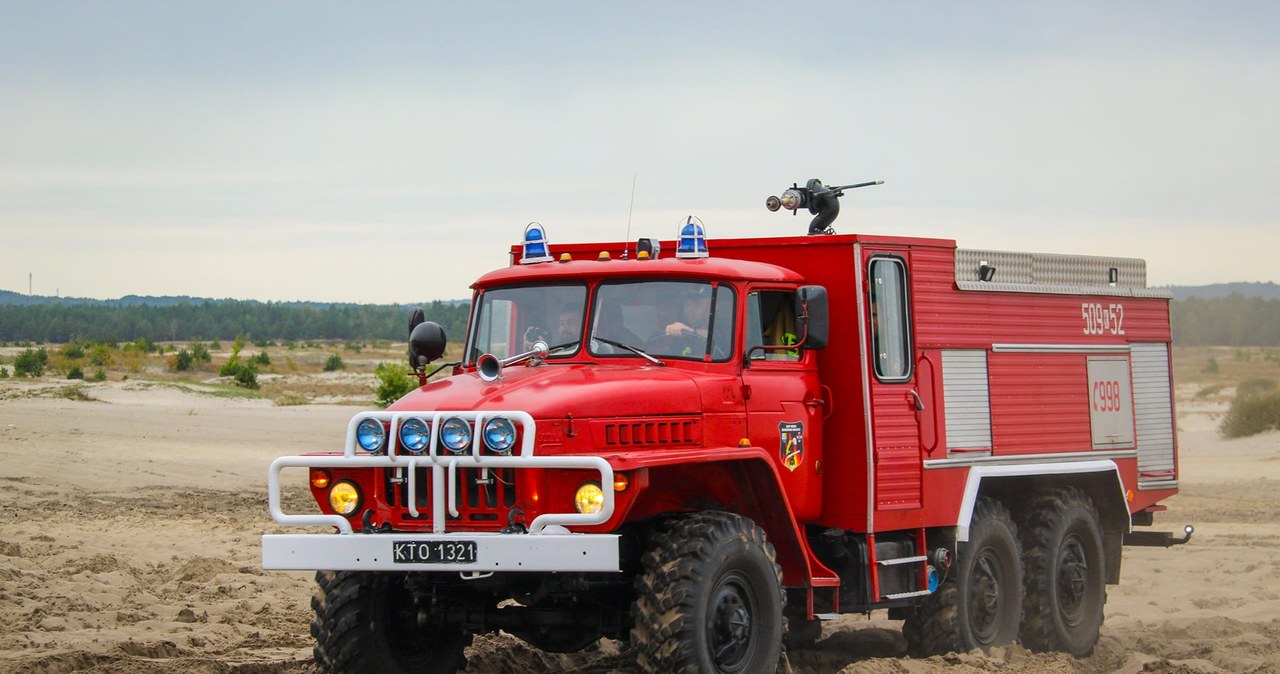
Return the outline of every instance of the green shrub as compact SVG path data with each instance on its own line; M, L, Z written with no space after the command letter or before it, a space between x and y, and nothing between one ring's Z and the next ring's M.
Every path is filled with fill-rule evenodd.
M270 365L270 357L266 351L261 351L251 358L251 362L262 366L266 366Z
M230 376L234 378L243 366L243 365L238 354L234 354L219 368L219 376Z
M61 353L66 359L79 359L84 357L86 353L84 347L78 343L74 342L63 345Z
M106 344L98 343L92 345L88 350L88 358L91 365L99 367L104 367L112 364L111 346Z
M259 384L257 378L258 371L255 363L251 362L241 366L233 376L237 385L251 389L259 389Z
M181 349L177 353L170 356L168 360L169 366L173 371L181 372L191 370L194 360L193 354L185 349Z
M335 353L327 358L322 369L326 372L330 372L344 369L345 365L340 356Z
M81 367L75 366L68 371L67 375L67 379L72 380L82 380L86 378Z
M46 349L42 347L36 351L28 347L14 359L14 373L21 376L36 377L43 375L48 359L48 355Z
M99 382L104 381L108 378L105 371L102 367L95 370L93 377L93 380Z
M1280 429L1280 390L1241 396L1239 394L1232 403L1219 428L1220 435L1227 438L1245 437L1273 429Z
M386 407L417 387L416 381L411 378L407 366L394 363L384 363L378 363L375 373L379 381L375 389L375 401L381 407Z
M203 343L197 342L191 346L191 352L194 362L199 363L211 363L212 358L209 350Z
M221 350L222 348L220 341L216 340L210 343L209 348L212 350Z
M1208 374L1216 374L1220 372L1220 367L1215 357L1210 357L1206 365L1201 372Z
M219 370L219 376L226 376L237 377L244 366L239 355L244 343L243 337L237 337L232 348L232 354Z
M344 349L352 351L356 353L360 353L364 347L364 343L354 342L348 342L344 345Z
M9 370L5 367L0 367L0 379L5 379L9 378Z

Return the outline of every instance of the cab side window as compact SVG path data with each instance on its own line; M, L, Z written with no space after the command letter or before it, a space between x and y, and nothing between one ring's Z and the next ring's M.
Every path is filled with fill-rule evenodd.
M755 291L748 295L746 345L752 360L760 360L795 361L799 360L799 349L762 349L750 351L753 346L787 346L797 344L799 340L794 311L795 293L786 291Z
M906 270L901 258L872 258L869 267L869 285L872 343L876 376L883 381L907 381L911 375L911 353Z

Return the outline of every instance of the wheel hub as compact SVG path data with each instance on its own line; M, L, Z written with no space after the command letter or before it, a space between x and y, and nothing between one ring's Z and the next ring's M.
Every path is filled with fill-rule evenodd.
M974 636L979 642L987 643L993 638L996 631L1002 601L1001 580L999 569L999 561L995 557L995 552L990 549L983 549L975 561L969 604L973 613L971 622L974 630Z
M749 598L744 587L737 580L729 579L721 584L713 598L707 628L707 635L713 661L721 671L736 671L741 666L749 651L753 628L753 622Z
M1060 604L1064 621L1073 626L1080 622L1082 609L1088 584L1088 560L1081 541L1074 535L1065 540L1060 550L1057 581Z

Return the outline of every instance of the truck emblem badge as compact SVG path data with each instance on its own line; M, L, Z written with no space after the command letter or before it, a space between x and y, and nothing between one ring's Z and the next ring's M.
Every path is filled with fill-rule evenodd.
M789 470L795 471L803 461L804 449L804 426L802 422L780 422L779 426L780 442L780 453L783 465Z

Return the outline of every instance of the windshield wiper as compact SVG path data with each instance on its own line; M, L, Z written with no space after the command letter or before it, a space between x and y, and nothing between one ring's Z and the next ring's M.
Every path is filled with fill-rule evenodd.
M608 339L598 336L594 336L591 338L603 343L630 351L642 357L659 366L665 366L664 362L636 347L620 342Z

